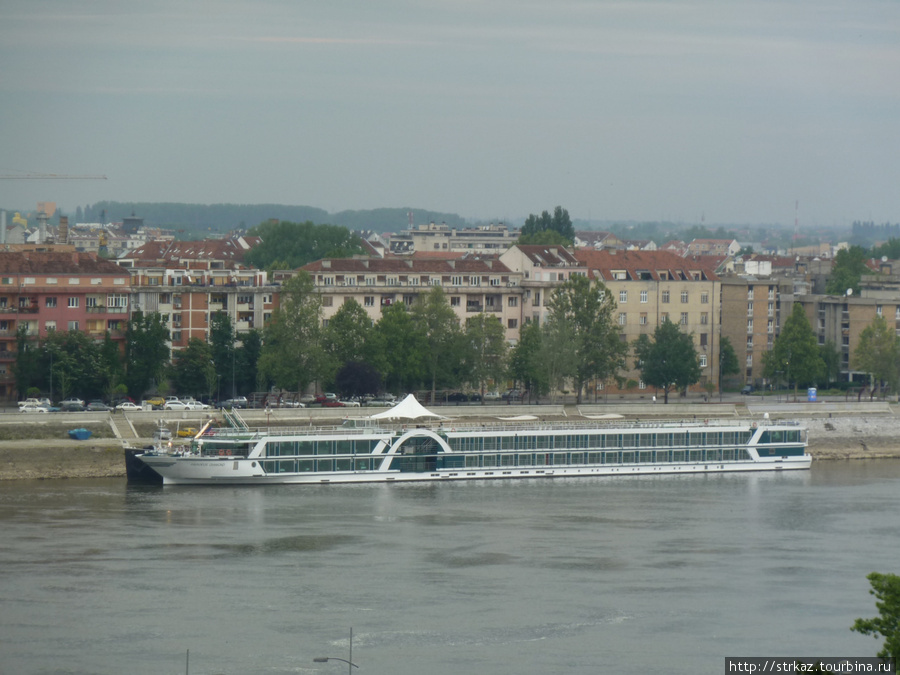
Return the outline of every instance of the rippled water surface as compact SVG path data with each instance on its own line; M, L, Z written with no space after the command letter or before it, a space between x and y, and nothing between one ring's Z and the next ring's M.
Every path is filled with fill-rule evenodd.
M0 483L0 673L177 675L185 672L190 649L190 674L343 673L346 663L313 663L314 656L349 657L349 633L352 626L354 672L399 675L598 673L721 673L726 656L802 655L872 656L881 643L848 631L854 618L876 614L865 576L869 571L900 572L900 461L878 460L815 464L812 471L780 475L661 476L641 478L531 480L447 485L288 486L217 488L128 487L120 480L15 482Z

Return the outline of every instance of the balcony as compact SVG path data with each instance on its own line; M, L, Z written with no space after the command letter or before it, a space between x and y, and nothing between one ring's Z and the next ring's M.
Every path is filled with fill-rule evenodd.
M108 313L113 314L128 314L128 309L126 308L116 307L96 306L94 307L87 307L85 311L89 314L104 314Z

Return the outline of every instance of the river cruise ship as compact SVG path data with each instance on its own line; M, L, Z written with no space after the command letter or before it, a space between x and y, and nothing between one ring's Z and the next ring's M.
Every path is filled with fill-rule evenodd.
M808 431L795 423L734 421L656 422L600 421L558 424L536 422L491 424L386 424L379 420L347 420L340 427L257 430L247 429L205 429L181 449L130 451L134 466L160 476L164 484L318 484L566 477L607 476L809 469L812 458L806 453Z

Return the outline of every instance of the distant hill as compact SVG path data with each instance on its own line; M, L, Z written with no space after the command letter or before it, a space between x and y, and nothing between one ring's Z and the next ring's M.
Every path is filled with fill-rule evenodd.
M460 215L408 208L384 208L368 210L344 211L332 214L316 207L267 204L229 204L143 203L104 201L76 209L75 222L106 222L119 221L133 214L149 226L175 230L180 239L206 236L210 233L224 233L235 230L246 230L272 218L284 221L340 225L352 230L392 231L397 232L408 227L409 219L408 214L412 211L415 225L435 222L457 227L465 226L465 221Z

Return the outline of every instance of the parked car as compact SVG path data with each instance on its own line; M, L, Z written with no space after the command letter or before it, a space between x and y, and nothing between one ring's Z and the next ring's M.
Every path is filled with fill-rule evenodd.
M210 406L209 406L193 399L187 399L182 401L185 405L187 410L196 411L208 410Z
M177 432L178 437L193 437L197 435L198 431L195 427L186 427L180 428Z
M87 411L98 412L96 411L108 412L114 409L99 400L95 400L88 403L87 408L86 406Z
M747 385L742 388L740 393L743 395L747 395L751 394L755 391L753 386L751 385Z
M19 406L19 412L26 413L46 413L50 410L45 406L35 403L24 402L23 404Z
M502 399L508 401L517 401L522 399L522 391L517 389L509 389L502 395Z
M21 408L27 405L42 405L41 400L35 397L30 397L22 401L18 401L18 407Z
M160 409L164 406L165 402L164 398L160 396L153 396L143 400L148 403L155 409Z
M59 407L63 408L68 405L79 406L84 407L84 403L81 399L76 396L69 396L69 398L59 402Z
M335 399L334 400L330 399L326 399L322 404L323 407L344 407L345 403L339 400Z
M316 402L316 396L313 394L303 394L300 398L300 403L304 404L304 405Z
M132 402L126 401L115 406L116 411L117 410L126 412L141 411L142 407Z
M500 400L501 397L498 391L490 391L489 392L485 392L484 397L484 401L495 401Z
M173 400L166 400L163 406L163 409L169 411L183 411L188 409L188 405L182 401L175 399Z
M75 401L64 401L59 406L60 410L64 412L81 412L85 410L85 406Z
M228 399L221 403L220 407L225 409L238 408L248 408L248 400L245 396L240 396L234 398Z
M357 400L344 400L346 401L341 401L342 404L347 407L360 407L360 402Z

